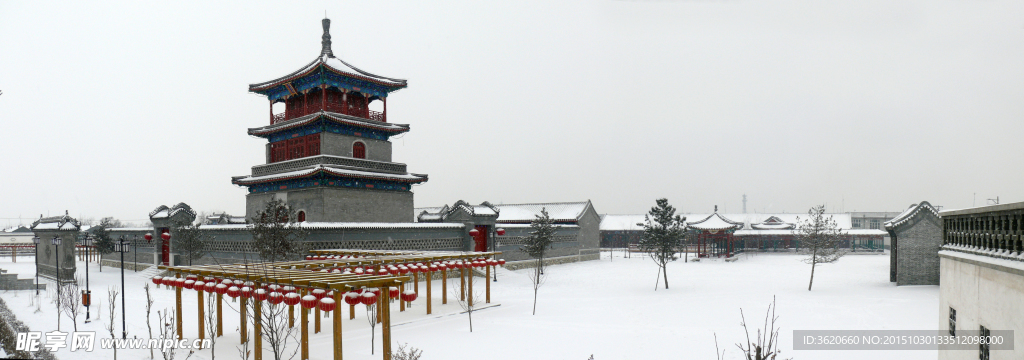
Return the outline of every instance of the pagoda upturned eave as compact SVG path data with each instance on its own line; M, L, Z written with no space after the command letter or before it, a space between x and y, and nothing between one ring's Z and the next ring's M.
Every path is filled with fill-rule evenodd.
M372 95L380 97L386 97L388 93L407 87L407 80L384 77L360 70L338 58L326 55L321 55L301 69L274 80L249 85L249 91L271 97L271 100L276 100L293 91L300 92L322 85L329 85L354 91L368 92ZM328 73L353 80L354 81L331 81L324 75ZM368 85L376 85L378 91L371 91L359 85L364 82ZM273 90L279 87L283 89Z
M270 125L248 129L248 134L254 136L267 137L275 133L314 123L323 118L330 120L337 123L387 132L393 134L398 134L410 131L409 124L398 124L366 119L338 113L325 111L319 112L307 115Z
M734 221L723 217L716 212L710 215L704 219L686 224L687 227L693 229L714 231L732 229L739 229L743 227L743 223Z
M312 177L323 174L346 178L390 181L413 184L429 181L427 174L396 174L335 168L322 165L317 165L307 168L280 173L257 176L250 176L252 175L232 177L232 183L243 186L249 186L264 183L281 181Z

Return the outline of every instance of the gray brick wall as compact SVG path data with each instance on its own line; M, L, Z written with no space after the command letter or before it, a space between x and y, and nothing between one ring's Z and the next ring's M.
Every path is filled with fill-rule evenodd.
M942 235L940 221L938 217L927 211L921 211L912 219L895 229L897 237L896 272L897 285L939 285L939 259L938 252L942 242Z
M301 210L306 212L306 221L315 222L413 222L413 192L408 192L373 190L363 190L340 188L313 188L285 191L284 200L296 211ZM246 217L251 218L266 205L277 193L260 193L258 194L248 194L246 198Z
M364 143L366 147L366 158L370 160L383 161L391 162L392 156L392 145L389 141L385 141L332 133L325 132L321 134L321 154L330 155L352 157L352 146L355 141L360 141Z

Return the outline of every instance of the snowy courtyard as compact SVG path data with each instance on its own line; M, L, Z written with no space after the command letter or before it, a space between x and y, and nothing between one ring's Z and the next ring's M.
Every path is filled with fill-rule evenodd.
M739 321L741 307L752 330L764 321L765 311L776 296L782 358L809 359L936 359L937 351L879 351L837 352L793 351L792 330L842 329L859 330L924 330L937 328L938 286L894 286L888 280L888 255L847 255L834 264L818 265L813 291L806 291L811 266L802 262L803 256L788 254L741 254L738 261L673 262L668 265L669 290L660 284L655 292L657 265L635 253L630 259L617 252L612 260L606 251L601 260L551 266L546 269L547 279L539 291L536 315L532 315L533 293L526 271L499 270L497 282L492 283L492 306L474 312L472 333L466 316L454 300L441 306L441 281L433 281L434 315L424 315L424 282L420 282L420 298L405 313L399 313L397 303L392 305L393 347L406 343L423 351L423 359L588 359L629 359L652 358L715 359L715 334L726 359L741 359L735 344L745 338ZM348 309L343 309L343 348L345 359L381 359L381 326L376 326L375 354L371 355L369 327L361 304L354 320L347 319ZM56 330L57 318L48 298L38 314L31 305L32 291L3 291L2 297L14 314L34 331ZM84 312L77 329L105 334L106 286L120 285L120 269L105 267L102 272L91 262L90 279L94 302L91 310L93 322L84 325ZM126 270L128 337L147 337L143 286L149 279ZM239 332L237 307L225 296L224 335L216 343L216 358L238 359ZM331 359L331 319L321 319L322 332L310 336L311 359ZM184 338L196 338L196 292L183 290ZM8 258L0 262L0 267L27 279L34 275L32 258L21 258L14 264ZM174 309L173 290L154 289L153 323L156 327L156 310ZM96 348L93 353L58 351L58 359L110 359L113 352ZM148 359L149 350L119 350L120 359ZM192 359L211 359L209 348L192 354ZM71 332L72 324L66 317L61 320L61 330ZM120 300L114 333L121 332ZM182 349L177 358L184 359L188 352ZM268 349L264 359L273 359ZM80 274L85 262L78 262Z

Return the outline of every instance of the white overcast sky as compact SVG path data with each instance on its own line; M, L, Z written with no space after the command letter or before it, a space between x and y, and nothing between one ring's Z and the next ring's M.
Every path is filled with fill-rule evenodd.
M740 211L746 193L750 212L800 212L824 202L834 211L898 211L922 199L947 208L969 207L998 196L1002 202L1024 201L1024 2L1020 1L499 1L166 2L2 2L0 6L0 140L0 227L67 210L74 216L142 221L157 205L185 202L198 210L244 214L245 190L229 182L264 160L264 139L247 136L246 128L268 124L267 100L247 91L248 84L273 79L299 69L319 54L323 12L332 20L333 52L353 65L384 76L409 79L409 88L391 94L388 109L391 122L411 124L412 131L394 139L394 161L408 164L410 172L430 174L430 181L414 188L416 206L438 206L458 200L512 203L592 200L599 213L643 213L661 196L685 212Z

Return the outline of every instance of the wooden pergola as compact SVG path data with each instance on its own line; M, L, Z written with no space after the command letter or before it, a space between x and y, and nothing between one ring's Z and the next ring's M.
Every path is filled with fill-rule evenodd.
M307 260L223 265L183 266L157 266L175 274L175 278L192 275L199 279L211 277L219 283L225 279L252 282L252 289L256 290L270 285L291 286L303 295L309 294L314 288L332 292L335 306L333 310L333 323L334 359L342 360L341 309L345 292L366 288L381 288L380 295L377 300L377 317L382 326L383 348L383 359L391 360L390 315L390 286L399 286L400 294L405 292L405 283L413 280L414 292L418 295L419 272L412 272L412 276L395 274L379 275L380 269L403 264L425 264L420 266L426 277L426 314L431 314L431 280L436 270L441 272L442 287L446 288L448 273L447 266L434 265L455 262L464 262L480 259L492 259L501 252L389 251L336 249L332 250L313 250ZM262 306L253 306L254 350L254 360L262 360L261 313ZM300 308L300 359L309 360L308 331L308 309ZM466 299L467 292L472 295L472 281L467 281L467 277L473 274L465 267L459 267L460 296L472 306L473 295ZM175 285L176 307L176 328L179 341L182 337L182 288ZM197 287L198 298L198 339L205 338L203 289ZM247 324L246 309L248 298L240 296L242 303L239 307L242 344L247 342ZM216 295L217 313L216 336L223 335L221 310L222 293L210 293ZM353 267L375 269L374 275L332 271ZM315 323L315 334L320 332L320 309L316 306ZM294 305L278 304L282 306L289 306L289 326L294 324ZM490 278L491 268L496 262L486 262L486 277ZM486 281L486 302L490 303L490 281ZM442 303L447 304L447 291L442 291ZM350 305L350 319L354 318L355 305ZM406 301L399 301L401 311L405 311Z

